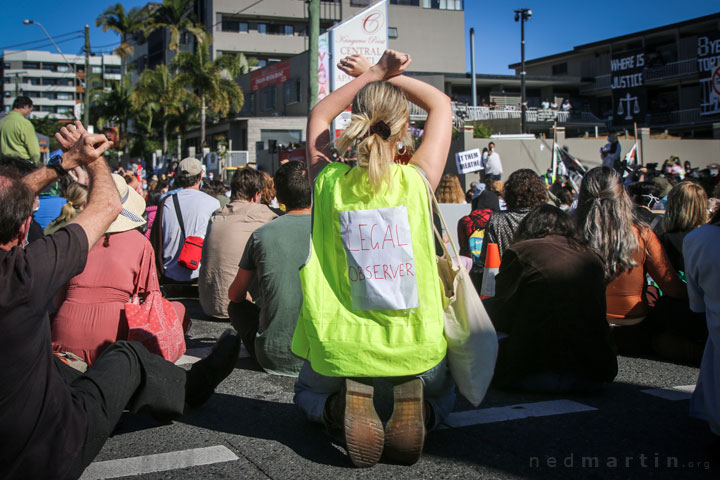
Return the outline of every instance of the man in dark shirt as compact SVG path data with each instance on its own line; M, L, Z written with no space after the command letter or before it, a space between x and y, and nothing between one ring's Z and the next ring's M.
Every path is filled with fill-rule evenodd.
M0 478L77 478L94 458L115 426L124 408L134 411L144 408L165 418L182 415L185 400L191 407L203 403L234 366L240 343L236 334L222 337L212 354L187 373L134 342L118 342L110 346L84 375L70 368L52 354L50 328L46 307L53 296L70 278L83 271L89 251L116 217L123 214L119 196L102 154L110 144L103 135L89 135L78 122L62 128L56 136L65 151L61 166L40 168L22 179L10 169L0 169L0 312L0 360L7 367L0 370ZM92 186L87 207L65 228L25 246L31 218L34 195L76 165L86 165Z

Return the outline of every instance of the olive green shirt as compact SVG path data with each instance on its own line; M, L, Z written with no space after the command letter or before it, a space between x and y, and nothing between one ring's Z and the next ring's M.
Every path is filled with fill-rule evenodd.
M5 156L28 159L36 164L40 164L40 148L38 138L31 122L17 112L11 111L0 122L0 150L3 156Z

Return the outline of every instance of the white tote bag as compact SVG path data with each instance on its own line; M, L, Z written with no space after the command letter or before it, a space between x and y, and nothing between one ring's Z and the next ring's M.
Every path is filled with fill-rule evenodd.
M498 350L497 336L493 325L466 269L459 261L454 262L439 232L434 228L435 234L442 246L444 254L437 259L440 279L443 286L444 298L444 315L445 333L448 349L447 353L449 368L461 394L475 407L482 402L493 376ZM439 216L444 230L449 231L436 199L427 179L425 179L431 203L431 210ZM451 238L450 243L456 260L458 257L458 250Z

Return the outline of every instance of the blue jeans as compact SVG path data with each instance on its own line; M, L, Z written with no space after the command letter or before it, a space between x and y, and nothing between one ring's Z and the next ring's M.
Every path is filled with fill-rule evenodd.
M324 376L314 371L307 360L303 366L294 387L295 394L293 400L296 405L310 421L323 423L323 415L325 404L329 396L341 390L345 378ZM433 424L429 426L430 431L440 425L452 410L455 402L455 383L447 367L447 360L443 359L439 364L425 372L414 376L404 377L384 377L373 381L384 381L394 384L399 384L414 378L420 378L423 383L424 397L431 407L434 414Z

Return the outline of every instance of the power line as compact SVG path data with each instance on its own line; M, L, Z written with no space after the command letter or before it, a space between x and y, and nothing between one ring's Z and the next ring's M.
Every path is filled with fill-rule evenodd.
M4 52L4 56L8 56L24 52L30 51L34 51L45 48L53 46L52 42L47 44L35 46L32 48L14 51L10 53ZM62 40L55 42L58 44L76 40L84 37L81 35L79 36L70 38Z
M0 47L0 50L9 49L28 45L36 43L40 43L47 42L47 37L42 39L36 40L17 44ZM82 31L78 30L54 36L53 38L58 38L80 33L84 33Z

